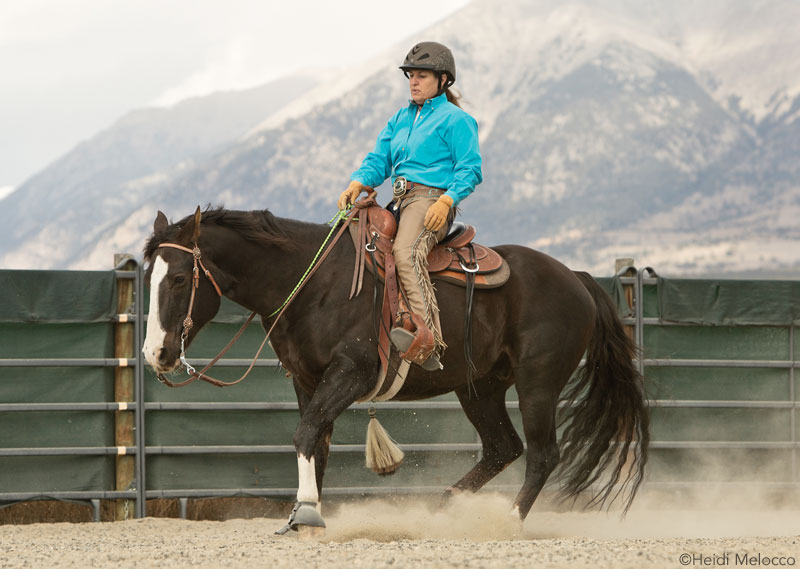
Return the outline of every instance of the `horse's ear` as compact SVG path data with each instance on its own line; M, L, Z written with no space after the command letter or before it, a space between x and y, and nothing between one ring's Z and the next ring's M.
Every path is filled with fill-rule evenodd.
M202 216L202 212L200 206L198 206L194 215L184 226L181 230L177 238L182 241L189 241L192 243L197 243L200 235L200 227Z
M159 210L153 226L154 234L158 234L166 231L168 226L168 222L167 218L163 212Z
M194 228L192 238L193 243L197 243L199 239L200 233L200 227L202 216L202 212L200 207L198 204L194 217Z

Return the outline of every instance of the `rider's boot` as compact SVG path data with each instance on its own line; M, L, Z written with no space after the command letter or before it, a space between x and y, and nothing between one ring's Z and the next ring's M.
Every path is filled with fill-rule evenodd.
M390 337L402 358L418 365L428 371L434 371L442 369L433 333L425 324L423 319L419 315L409 312L401 312L398 316L398 326L391 330Z

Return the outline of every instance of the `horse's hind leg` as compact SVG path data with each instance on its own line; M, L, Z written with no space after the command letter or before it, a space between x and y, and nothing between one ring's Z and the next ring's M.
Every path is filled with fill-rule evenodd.
M510 420L505 403L505 394L509 386L494 381L476 383L475 387L478 391L477 395L468 391L466 387L460 389L456 392L464 412L479 434L482 445L482 455L480 461L461 479L445 491L443 499L447 499L454 494L464 491L476 492L509 465L523 453L524 447Z
M559 452L556 433L555 416L557 401L557 393L554 395L552 386L539 386L518 382L517 389L525 439L527 443L526 468L524 483L514 502L514 513L518 513L519 517L524 520L548 478L555 468L559 460Z

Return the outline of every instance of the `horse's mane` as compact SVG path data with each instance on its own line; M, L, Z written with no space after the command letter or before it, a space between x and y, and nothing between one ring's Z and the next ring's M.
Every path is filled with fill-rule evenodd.
M221 207L212 208L208 206L202 214L201 228L212 224L232 229L248 240L267 245L271 245L285 248L291 246L292 241L274 215L268 210L241 211L235 210L228 210ZM144 249L144 258L149 261L157 248L164 242L174 241L180 231L194 215L189 215L177 222L171 224L163 231L155 232L148 240Z

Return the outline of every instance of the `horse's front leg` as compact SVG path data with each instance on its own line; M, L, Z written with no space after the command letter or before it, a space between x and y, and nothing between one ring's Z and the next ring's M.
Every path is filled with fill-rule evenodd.
M316 473L316 481L318 493L318 499L321 500L323 480L329 454L331 440L333 429L332 424L322 435L313 457ZM312 396L304 390L296 377L293 379L293 384L298 403L301 418L309 406Z
M300 526L326 527L320 511L320 491L324 466L316 464L315 456L321 456L320 450L327 451L326 447L330 442L326 439L331 433L335 419L354 402L373 388L369 381L375 379L369 370L375 371L375 366L367 364L369 358L358 358L359 367L351 355L339 354L331 361L313 395L303 406L302 415L294 437L298 464L298 483L297 502L287 525L280 532L284 533L290 529L295 530Z

